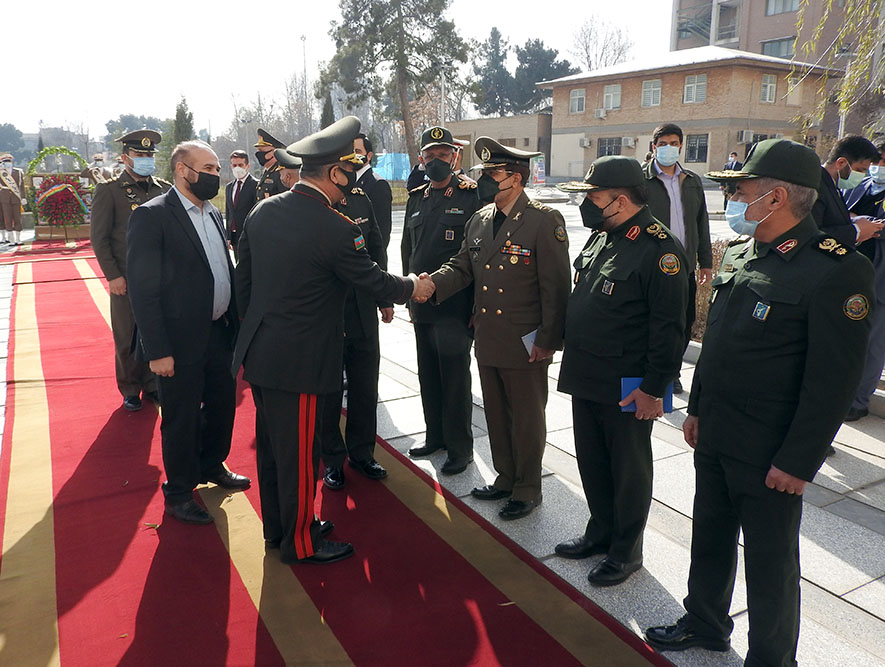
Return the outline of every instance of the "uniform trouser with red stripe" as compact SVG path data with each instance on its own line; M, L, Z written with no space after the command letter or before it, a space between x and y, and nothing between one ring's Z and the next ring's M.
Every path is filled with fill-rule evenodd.
M256 409L256 440L259 489L265 540L273 541L280 540L281 561L291 562L314 555L314 546L319 542L319 523L314 521L314 508L320 447L316 441L317 419L324 397L311 394L303 394L253 385L252 391Z

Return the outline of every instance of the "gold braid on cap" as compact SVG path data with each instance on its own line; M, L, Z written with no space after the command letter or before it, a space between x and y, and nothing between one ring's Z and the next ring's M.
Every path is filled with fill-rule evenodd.
M337 161L343 162L347 162L358 165L363 165L365 161L365 156L359 155L361 154L352 153L347 155L339 157Z

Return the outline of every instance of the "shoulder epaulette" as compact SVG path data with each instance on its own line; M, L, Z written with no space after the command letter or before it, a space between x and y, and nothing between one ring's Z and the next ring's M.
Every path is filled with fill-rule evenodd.
M546 212L552 210L551 208L535 200L529 200L527 206L537 209L537 210Z
M744 244L752 237L745 236L741 236L729 242L726 247L731 247Z
M361 195L365 196L365 193L362 188L358 187L353 187L350 194Z
M477 185L476 181L460 179L459 177L459 183L458 187L463 190L468 189L472 190L477 188Z
M428 185L428 183L424 183L408 191L410 195L424 190Z
M671 237L666 228L660 223L655 221L648 225L645 229L646 232L654 238L661 240L665 240Z
M840 259L844 257L852 250L838 242L835 238L828 236L822 236L813 241L814 246L823 253Z
M171 187L174 185L172 183L164 179L160 178L155 178L155 180L161 184L166 185L167 185Z

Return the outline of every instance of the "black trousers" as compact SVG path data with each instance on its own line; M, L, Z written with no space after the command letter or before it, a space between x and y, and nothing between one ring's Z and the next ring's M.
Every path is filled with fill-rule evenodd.
M319 525L314 512L319 454L317 443L317 425L327 396L297 393L262 387L252 384L252 393L256 408L256 443L259 492L265 540L280 542L281 561L290 563L313 555L320 538Z
M763 483L769 471L710 451L696 450L694 456L696 479L688 595L684 601L689 625L699 632L717 637L729 637L734 627L729 611L735 580L739 531L743 529L749 624L749 649L744 665L778 667L795 665L799 630L800 599L799 532L802 510L802 497L770 489Z
M587 538L596 543L608 546L608 556L617 562L636 562L642 559L643 535L651 502L653 472L651 448L652 420L637 420L634 412L622 412L618 405L609 405L572 397L575 445L578 465L591 516L585 531Z
M354 461L366 461L373 458L377 428L378 381L380 362L379 340L377 336L372 338L346 338L344 344L344 367L348 385L347 416L344 438L341 433L340 422L343 390L332 394L324 402L321 424L322 457L326 466L341 467L347 455Z
M236 406L236 382L230 371L232 359L231 331L221 318L212 326L205 356L199 364L175 364L173 377L158 377L158 390L162 411L161 431L163 459L167 480L162 486L167 504L179 504L192 498L193 489L203 480L223 470L223 462L229 454Z
M434 323L415 323L418 373L426 430L426 444L446 447L450 459L471 457L473 452L471 377L470 372L470 350L473 341L470 328L464 323L454 320L445 320Z

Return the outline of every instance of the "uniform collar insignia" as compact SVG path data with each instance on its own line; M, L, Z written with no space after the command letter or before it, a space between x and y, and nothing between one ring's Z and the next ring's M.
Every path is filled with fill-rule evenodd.
M626 234L626 237L632 241L636 240L640 233L640 227L637 225L635 225L630 228Z
M798 241L794 238L786 240L776 247L777 251L784 255L794 249L798 245Z

